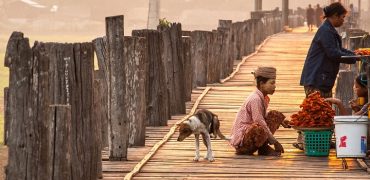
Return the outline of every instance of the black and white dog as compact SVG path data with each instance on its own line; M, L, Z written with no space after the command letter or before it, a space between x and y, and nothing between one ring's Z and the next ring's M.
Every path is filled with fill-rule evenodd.
M177 141L182 141L193 133L195 136L195 145L196 149L194 161L198 161L200 157L199 148L199 135L202 135L203 142L207 148L207 155L204 157L210 161L214 161L213 153L211 147L211 134L213 134L215 139L217 135L222 139L229 140L221 133L220 129L220 124L218 116L208 110L202 109L199 110L187 120L179 124L179 136Z

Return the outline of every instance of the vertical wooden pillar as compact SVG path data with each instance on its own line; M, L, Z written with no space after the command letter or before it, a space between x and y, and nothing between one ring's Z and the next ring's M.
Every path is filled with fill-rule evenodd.
M108 131L109 117L109 111L108 96L109 98L108 92L109 72L107 67L108 63L108 54L106 41L106 35L105 37L99 38L93 40L94 49L97 57L99 70L94 73L94 80L100 81L99 82L101 92L100 94L96 94L100 96L94 98L100 98L100 104L102 104L97 107L98 106L94 106L95 111L99 111L101 118L101 130L102 138L101 136L102 146L103 148L109 146L109 135Z
M290 25L289 24L289 0L281 0L283 1L282 4L282 23L283 27L286 26Z
M26 125L30 124L27 116L20 112L28 112L27 102L25 97L29 97L28 89L30 89L28 82L30 81L29 77L32 53L28 39L23 37L23 33L17 32L13 32L8 42L4 60L6 67L9 67L9 103L11 118L11 123L9 126L7 144L9 149L8 154L8 163L6 171L6 180L15 179L24 179L28 176L30 180L32 176L30 173L36 171L28 166L31 162L28 161L31 155L28 151L32 146L31 142L39 142L36 140L29 142L30 138L26 131ZM50 172L45 172L46 174Z
M104 92L104 87L105 81L98 76L100 70L97 71L94 71L94 75L93 90L93 109L94 107L93 114L93 118L96 125L95 133L97 133L96 140L96 146L98 147L94 147L98 150L101 150L97 154L97 159L101 159L102 158L101 149L102 151L103 144L102 140L104 136L102 136L102 123L104 119L105 118L106 118L105 114L106 112L104 106L107 106L104 102L104 98L103 94L107 92ZM101 160L96 164L97 166L97 172L98 178L102 178L102 162Z
M170 117L170 114L168 106L169 102L169 98L167 90L165 68L161 58L162 50L159 45L162 40L162 38L159 32L155 30L134 30L132 33L133 36L145 37L147 46L148 64L148 70L146 74L147 81L146 86L147 91L146 91L147 117L147 126L163 126L167 125L167 121Z
M99 124L93 116L93 89L94 53L92 43L74 43L72 46L72 52L69 51L70 46L68 45L61 44L62 47L66 46L68 54L64 54L67 58L58 59L58 64L57 69L65 69L69 71L62 71L61 79L68 77L69 83L61 87L67 91L62 93L67 97L66 104L71 104L72 110L72 141L71 139L72 147L72 179L96 179L98 175L97 167L101 160L98 157L101 152L101 146L97 145L99 136L101 136L101 132L98 126Z
M165 27L159 26L159 30L161 34L162 38L162 60L164 65L167 78L167 87L169 94L169 103L170 101L169 107L171 115L180 114L184 114L186 109L185 105L184 88L183 58L182 34L181 25L174 23L169 27Z
M71 133L72 129L71 124L72 119L71 118L71 105L59 105L57 106L51 106L50 108L49 119L54 126L53 128L52 135L55 141L53 143L55 152L53 160L52 171L53 173L51 179L60 180L72 179L71 162L74 159L69 158L72 154ZM88 178L88 175L84 176Z
M219 26L217 30L220 35L221 35L222 39L221 46L222 44L220 55L221 62L220 69L221 67L220 73L220 77L221 79L225 78L232 72L233 68L233 63L234 59L231 58L229 54L229 45L231 40L230 35L230 29L232 25L232 21L230 20L219 20Z
M255 11L261 11L262 9L262 0L255 0Z
M57 179L97 179L96 171L97 163L102 160L97 155L101 152L95 138L100 134L92 120L92 93L93 49L91 43L62 44L54 43L35 43L34 47L31 49L27 38L23 38L23 33L13 33L8 43L5 61L5 65L10 67L9 100L9 111L11 115L11 120L8 143L9 149L9 161L7 171L7 179L38 179L42 180Z
M11 116L9 109L10 111L9 102L9 88L7 87L5 88L4 89L4 140L3 138L4 145L7 145L7 141L9 134L9 125L11 124L10 120L11 120L10 114Z
M191 34L191 59L192 57L194 63L193 67L194 67L193 71L194 75L193 84L193 88L200 86L204 87L207 83L207 67L209 46L208 41L209 43L210 36L212 36L211 32L205 31L193 31Z
M218 28L230 28L232 24L232 20L219 20Z
M185 101L191 101L192 85L193 75L193 71L191 55L191 42L190 37L183 37L182 39L183 43L184 55L183 63L184 67L184 76L185 74L186 78L184 78L185 84L184 82L185 96Z
M124 51L123 49L124 45L124 41L123 16L116 16L112 17L106 17L106 30L108 53L108 68L110 72L108 85L109 87L109 99L108 97L110 119L109 120L110 141L109 148L110 151L109 156L110 160L127 160L128 135L129 125L125 111L125 105L124 101L125 93L125 82Z
M129 133L129 146L144 146L145 144L146 112L146 88L145 86L147 82L146 75L148 70L147 65L148 65L147 56L147 42L145 38L139 37L125 37L125 43L124 47L125 59L126 85L126 113L128 117L130 122Z
M216 30L215 29L212 33L211 49L210 48L211 55L209 58L207 67L210 68L211 68L211 70L208 74L208 82L211 83L216 83L220 82L221 77L222 65L222 58L221 60L222 54L222 42L223 38L222 33Z
M362 5L361 0L358 0L358 18L357 16L358 20L357 20L358 22L361 18L361 11Z
M354 98L353 87L355 76L354 72L350 71L340 70L339 74L338 72L337 86L335 92L335 98L337 98L341 100L347 112L352 112L352 110L348 102ZM339 114L339 109L336 109L336 114Z

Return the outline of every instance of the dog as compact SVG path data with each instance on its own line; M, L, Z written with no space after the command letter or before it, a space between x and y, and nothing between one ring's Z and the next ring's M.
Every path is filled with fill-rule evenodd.
M221 139L230 140L224 136L221 132L219 128L220 128L220 123L217 115L208 110L202 109L199 110L193 115L183 122L179 124L179 136L176 141L182 141L186 138L193 134L195 135L195 144L196 150L195 154L194 161L199 161L200 156L199 149L199 135L201 135L204 143L207 149L207 153L204 159L208 159L210 162L214 161L214 158L211 146L211 134L213 134L216 139L218 135Z

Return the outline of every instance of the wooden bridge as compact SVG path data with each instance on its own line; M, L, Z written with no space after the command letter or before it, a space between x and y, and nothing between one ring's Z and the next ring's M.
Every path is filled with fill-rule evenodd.
M289 119L291 114L297 112L304 97L303 88L298 84L305 57L314 33L308 33L304 28L281 34L282 29L291 30L281 27L280 11L273 11L252 13L252 19L233 23L228 20L220 20L218 29L213 31L182 31L181 24L174 23L170 26L160 26L159 30L135 30L130 37L123 37L123 16L106 17L107 34L90 42L80 43L36 43L31 49L28 39L20 32L14 32L9 40L5 57L5 64L10 70L9 87L5 89L5 141L9 147L7 177L14 179L96 179L102 175L102 179L209 179L264 178L284 179L291 178L317 178L334 179L338 178L359 179L369 179L369 171L364 160L348 159L348 170L342 169L342 160L335 157L334 151L327 157L306 157L304 152L291 147L297 135L294 129L280 129L275 136L285 147L285 153L280 157L246 156L236 155L234 149L224 140L213 140L212 147L217 161L211 162L203 160L193 163L194 149L194 140L192 136L183 142L177 142L176 124L183 121L198 109L208 109L217 114L221 120L221 131L228 136L236 114L245 99L255 88L254 79L251 73L258 66L264 65L275 66L278 70L277 89L271 100L269 109L280 110ZM302 25L301 18L295 16L290 18L291 28ZM94 71L94 52L97 57L99 69ZM201 146L202 155L206 149ZM352 83L354 78L348 78Z
M175 124L185 119L189 115L177 115L168 121L168 126L162 127L147 127L146 136L146 146L138 148L128 148L128 161L118 162L108 161L107 152L103 152L103 179L122 179L123 177L137 179L251 179L259 178L288 179L311 179L315 178L334 179L369 179L370 175L365 171L355 159L347 159L348 170L342 169L342 159L336 158L335 151L331 150L329 157L311 157L305 156L304 152L295 148L291 145L295 140L297 134L295 130L280 128L275 135L285 148L285 153L280 157L252 156L236 155L234 150L226 141L217 139L211 142L215 157L215 162L209 162L201 158L199 162L192 162L195 153L194 138L190 137L183 142L176 142L178 133L175 129ZM295 29L290 33L282 33L271 36L259 47L257 51L240 61L235 62L234 73L219 84L210 84L206 87L193 90L191 102L187 102L187 113L191 114L194 110L203 108L208 109L217 114L221 120L221 131L228 136L236 114L246 97L255 89L254 79L250 72L258 66L265 65L277 67L277 86L275 94L271 96L270 109L281 110L289 120L291 114L299 111L299 105L304 98L303 88L298 84L305 57L314 33L307 33L305 29ZM206 153L205 147L201 144L201 157Z

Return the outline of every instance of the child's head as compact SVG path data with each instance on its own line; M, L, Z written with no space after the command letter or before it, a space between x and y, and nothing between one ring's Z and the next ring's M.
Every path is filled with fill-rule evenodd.
M255 71L253 73L255 77L258 89L265 94L273 94L275 90L276 86L275 84L276 76L276 68L272 67L257 67L259 68Z
M366 97L368 96L367 79L367 75L365 74L359 74L361 75L357 76L354 82L354 87L353 85L354 94L355 92L358 97Z

